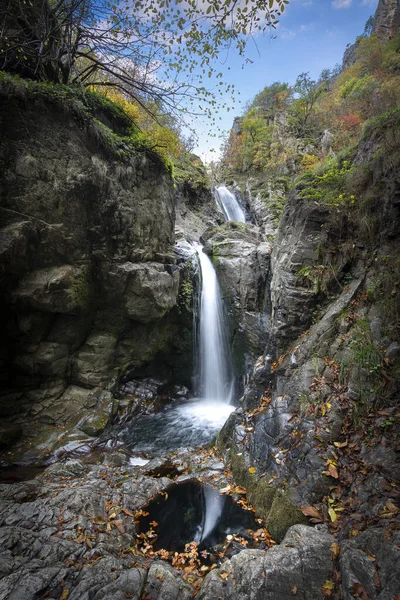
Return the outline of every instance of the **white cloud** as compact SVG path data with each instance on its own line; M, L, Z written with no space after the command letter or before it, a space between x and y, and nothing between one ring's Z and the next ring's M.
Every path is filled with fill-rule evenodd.
M280 28L279 37L282 39L286 40L293 39L295 36L296 38L296 32L290 29L286 28Z
M310 31L315 28L313 24L305 24L300 26L299 31L301 33L305 32Z
M344 8L348 8L351 6L352 2L352 0L333 0L332 5L335 8L340 9Z

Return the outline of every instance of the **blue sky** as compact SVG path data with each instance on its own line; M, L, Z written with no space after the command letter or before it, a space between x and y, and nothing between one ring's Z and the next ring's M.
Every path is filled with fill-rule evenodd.
M249 101L264 87L276 81L294 82L298 74L308 71L315 80L324 68L331 68L337 63L341 63L343 54L347 44L352 43L363 31L368 17L375 12L379 0L290 0L280 20L275 39L265 36L256 38L257 50L253 41L249 42L246 54L254 63L243 66L243 59L234 55L223 56L221 69L225 74L225 78L233 82L240 93L233 109L229 112L221 110L219 114L219 122L221 130L228 131L232 125L234 116L239 116L243 111L244 104ZM206 161L217 157L221 139L209 137L210 125L204 120L193 124L199 136L199 145L193 151ZM215 153L208 152L212 148L216 149Z

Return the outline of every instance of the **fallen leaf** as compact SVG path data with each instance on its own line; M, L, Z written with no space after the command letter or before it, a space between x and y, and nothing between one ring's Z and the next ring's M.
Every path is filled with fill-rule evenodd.
M332 590L334 590L335 585L333 581L331 580L326 580L325 583L322 588L322 591L325 596L330 596L332 592Z
M352 593L356 598L359 597L363 599L364 600L369 600L370 597L366 591L364 586L361 583L357 582L352 584Z
M69 595L69 591L68 589L64 589L60 598L60 600L67 600L67 599Z
M297 586L294 585L291 590L291 594L294 595L298 594L297 593Z
M335 511L332 507L329 507L328 509L328 513L332 522L335 522L337 519L337 515Z
M306 516L308 516L316 518L322 520L321 513L320 515L319 511L313 506L304 505L300 507L300 511Z
M333 555L333 559L340 555L340 548L338 543L334 542L333 542L331 546L331 550Z
M338 448L342 448L347 446L348 444L348 442L346 441L344 442L334 442L334 446Z

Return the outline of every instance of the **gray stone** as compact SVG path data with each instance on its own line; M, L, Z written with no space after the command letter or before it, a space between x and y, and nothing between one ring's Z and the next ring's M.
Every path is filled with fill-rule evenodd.
M164 269L164 265L156 263L130 265L129 276L125 294L126 298L126 310L129 318L143 323L147 323L151 321L162 317L175 306L177 299L179 288L179 272L177 269L171 274Z
M17 301L24 305L40 311L55 313L79 313L87 309L89 298L89 287L88 276L83 268L69 265L48 268L35 271L23 277L20 281L14 295Z
M330 559L332 536L325 531L300 525L291 527L281 544L267 551L253 550L244 550L222 565L221 569L214 570L206 577L198 595L199 600L244 600L287 600L293 596L297 596L309 600L320 598L322 586L329 577L332 566ZM228 574L227 579L221 579L220 574Z

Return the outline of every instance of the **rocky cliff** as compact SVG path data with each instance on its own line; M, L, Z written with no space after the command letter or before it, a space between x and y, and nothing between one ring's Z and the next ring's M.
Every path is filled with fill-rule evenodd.
M174 244L176 190L169 174L159 157L147 149L130 147L122 138L124 123L106 106L83 106L82 99L68 98L62 88L53 96L38 86L7 80L1 86L1 188L2 328L6 341L2 349L2 372L3 390L0 403L2 417L10 424L5 437L23 434L38 439L36 422L48 429L39 448L64 445L57 427L69 430L79 423L71 435L75 444L82 443L86 433L99 434L118 408L114 393L119 380L140 376L155 377L161 384L177 381L188 384L192 375L191 318L184 320L179 294L183 271L177 265ZM26 441L20 449L23 454L27 449Z

